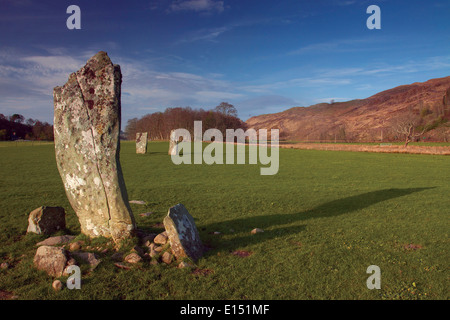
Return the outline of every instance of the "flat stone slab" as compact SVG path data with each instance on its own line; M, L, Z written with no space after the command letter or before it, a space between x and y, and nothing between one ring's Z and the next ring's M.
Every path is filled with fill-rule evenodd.
M196 226L193 218L186 209L183 204L178 204L170 208L167 215L163 221L167 234L172 251L175 257L178 259L186 257L196 261L203 255L203 246Z
M65 235L61 236L57 236L48 238L36 244L36 246L54 246L67 244L71 242L71 241L75 239L75 236Z

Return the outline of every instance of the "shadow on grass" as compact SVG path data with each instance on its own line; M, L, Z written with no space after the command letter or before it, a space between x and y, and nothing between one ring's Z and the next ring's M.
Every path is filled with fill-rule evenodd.
M236 233L243 232L249 235L235 238L227 242L220 241L220 245L221 249L232 250L249 245L300 232L304 230L305 226L299 225L282 227L285 225L289 225L311 219L320 218L333 217L349 213L366 208L372 205L388 200L435 188L436 187L429 187L425 188L386 189L365 193L328 202L309 210L293 214L275 214L242 218L206 225L200 229L211 232L219 230L226 230L233 229ZM254 228L271 229L269 231L255 235L250 235L249 231ZM208 237L213 247L216 241L212 237ZM280 226L275 229L274 226Z

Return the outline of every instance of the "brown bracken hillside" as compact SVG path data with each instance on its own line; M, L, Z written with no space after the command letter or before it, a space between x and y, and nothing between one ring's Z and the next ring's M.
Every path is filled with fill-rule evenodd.
M279 113L256 116L251 118L246 121L248 128L261 129L280 129L280 139L302 141L393 141L402 139L396 127L400 121L406 118L414 118L422 127L427 126L428 130L419 139L427 141L450 141L450 77L434 79L421 83L416 83L401 86L381 92L365 99L342 102L316 104L308 107L295 107Z

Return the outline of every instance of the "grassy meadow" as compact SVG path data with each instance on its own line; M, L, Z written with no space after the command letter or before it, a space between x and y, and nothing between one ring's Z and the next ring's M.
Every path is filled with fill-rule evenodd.
M277 175L260 176L260 165L174 165L167 154L168 142L149 142L147 155L136 155L134 142L121 142L121 163L130 200L144 200L146 205L131 204L138 227L149 232L162 232L161 223L169 208L178 203L183 203L195 220L203 243L209 248L193 270L141 262L127 270L116 268L111 257L112 252L98 254L103 261L92 271L82 267L82 289L56 292L51 287L53 279L32 266L37 243L47 237L26 234L29 212L40 206L62 206L66 209L67 233L77 235L80 231L78 221L67 199L56 165L53 144L25 145L2 143L0 150L0 263L7 262L11 268L0 270L0 293L20 299L281 299L449 299L448 264L449 260L450 157L444 156L280 149L280 167ZM367 269L372 264L381 268L381 290L369 290L366 285ZM95 239L91 241L93 247L111 245L106 239ZM252 235L249 231L259 227L265 232ZM146 212L153 212L148 218L139 215Z

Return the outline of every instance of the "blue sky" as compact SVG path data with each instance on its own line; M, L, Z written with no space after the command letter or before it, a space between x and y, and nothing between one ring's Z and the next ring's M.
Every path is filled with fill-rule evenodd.
M53 123L53 106L52 89L66 82L70 73L79 70L92 55L101 50L106 51L114 63L121 65L123 75L122 94L122 122L171 107L213 108L224 100L236 106L241 119L245 120L251 116L282 111L295 106L308 106L319 102L342 101L368 97L376 93L396 86L450 75L450 0L419 1L386 0L382 1L346 0L257 0L206 0L88 1L80 0L62 1L0 0L0 112L6 115L17 114ZM72 3L81 8L81 30L70 30L66 28L67 8ZM365 24L370 15L365 12L369 5L378 5L381 10L381 30L369 30Z

